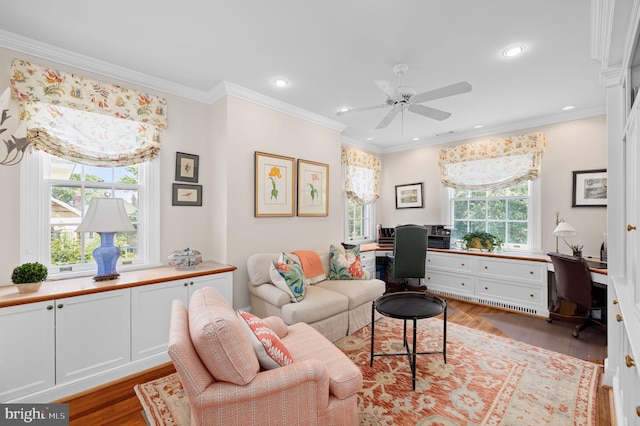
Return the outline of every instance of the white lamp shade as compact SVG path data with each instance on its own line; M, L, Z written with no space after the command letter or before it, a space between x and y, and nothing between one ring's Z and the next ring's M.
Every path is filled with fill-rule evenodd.
M554 230L552 234L556 237L571 237L577 235L577 231L569 224L566 222L560 222Z
M78 232L115 232L136 231L130 220L127 214L123 200L119 198L93 198L84 219L75 231Z

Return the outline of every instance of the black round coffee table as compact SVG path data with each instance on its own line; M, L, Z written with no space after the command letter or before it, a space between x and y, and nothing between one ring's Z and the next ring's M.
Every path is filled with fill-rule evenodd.
M371 350L370 366L372 366L375 356L408 356L412 374L413 391L415 390L416 378L416 355L442 353L446 365L446 335L447 305L446 301L438 297L421 292L406 291L386 294L372 301L372 317ZM404 320L404 327L403 342L407 352L389 354L385 353L374 353L375 325L375 311L388 317ZM436 316L443 313L443 342L442 351L428 352L417 352L417 320ZM409 348L407 337L407 320L413 320L413 336L412 349Z

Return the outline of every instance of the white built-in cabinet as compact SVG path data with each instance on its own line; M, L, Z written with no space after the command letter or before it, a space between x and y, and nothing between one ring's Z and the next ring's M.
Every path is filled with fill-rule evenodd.
M228 301L232 301L231 273L208 276L176 280L148 286L135 287L131 289L131 303L132 359L135 360L147 357L154 354L166 352L167 348L171 305L173 300L181 300L186 307L194 291L207 286L215 288Z
M210 274L171 280L172 275L182 275L169 272L166 278L154 279L154 283L130 286L68 297L60 297L49 300L0 307L0 402L49 402L170 361L167 350L171 304L174 299L181 300L186 306L194 291L205 286L212 286L232 305L232 267L228 267L224 273L213 269ZM57 285L48 281L47 286Z
M428 251L427 256L425 282L429 292L446 296L451 296L471 301L541 316L548 316L547 263L543 262L505 258L497 256L484 256L454 252L440 252Z
M361 262L364 270L368 271L372 278L376 278L376 251L369 251L367 252L361 252L360 255Z
M605 383L612 386L616 425L640 425L640 292L640 278L638 271L640 260L640 173L640 133L638 129L640 108L640 0L623 0L609 1L599 0L594 2L595 24L592 39L595 43L604 41L601 59L603 64L602 77L606 97L607 131L608 208L607 213L608 271L608 357L605 364Z

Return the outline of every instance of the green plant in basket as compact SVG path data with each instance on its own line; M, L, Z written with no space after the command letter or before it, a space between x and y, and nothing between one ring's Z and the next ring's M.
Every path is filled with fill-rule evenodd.
M26 263L19 266L14 269L12 273L11 279L14 284L20 284L41 282L45 280L48 275L48 271L47 267L40 263L36 262L32 263Z
M477 249L491 251L495 249L499 250L502 246L503 242L500 238L490 233L482 231L474 231L466 234L462 237L464 249Z

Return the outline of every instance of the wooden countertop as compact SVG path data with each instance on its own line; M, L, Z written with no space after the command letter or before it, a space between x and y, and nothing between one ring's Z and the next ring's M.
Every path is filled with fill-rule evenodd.
M104 281L94 281L92 276L60 280L46 280L38 292L24 294L20 294L14 285L0 286L0 308L4 307L68 297L121 289L170 281L234 271L237 267L211 262L203 262L194 269L184 270L178 270L169 266L123 272L117 279Z
M428 248L427 251L466 255L482 256L489 257L511 259L527 261L545 262L550 263L550 258L544 254L524 254L516 253L494 252L486 252L472 251L457 249L444 249ZM393 251L393 247L380 247L375 243L367 243L360 246L361 251L365 252L370 251ZM590 268L591 271L600 274L607 275L608 273L607 269Z

